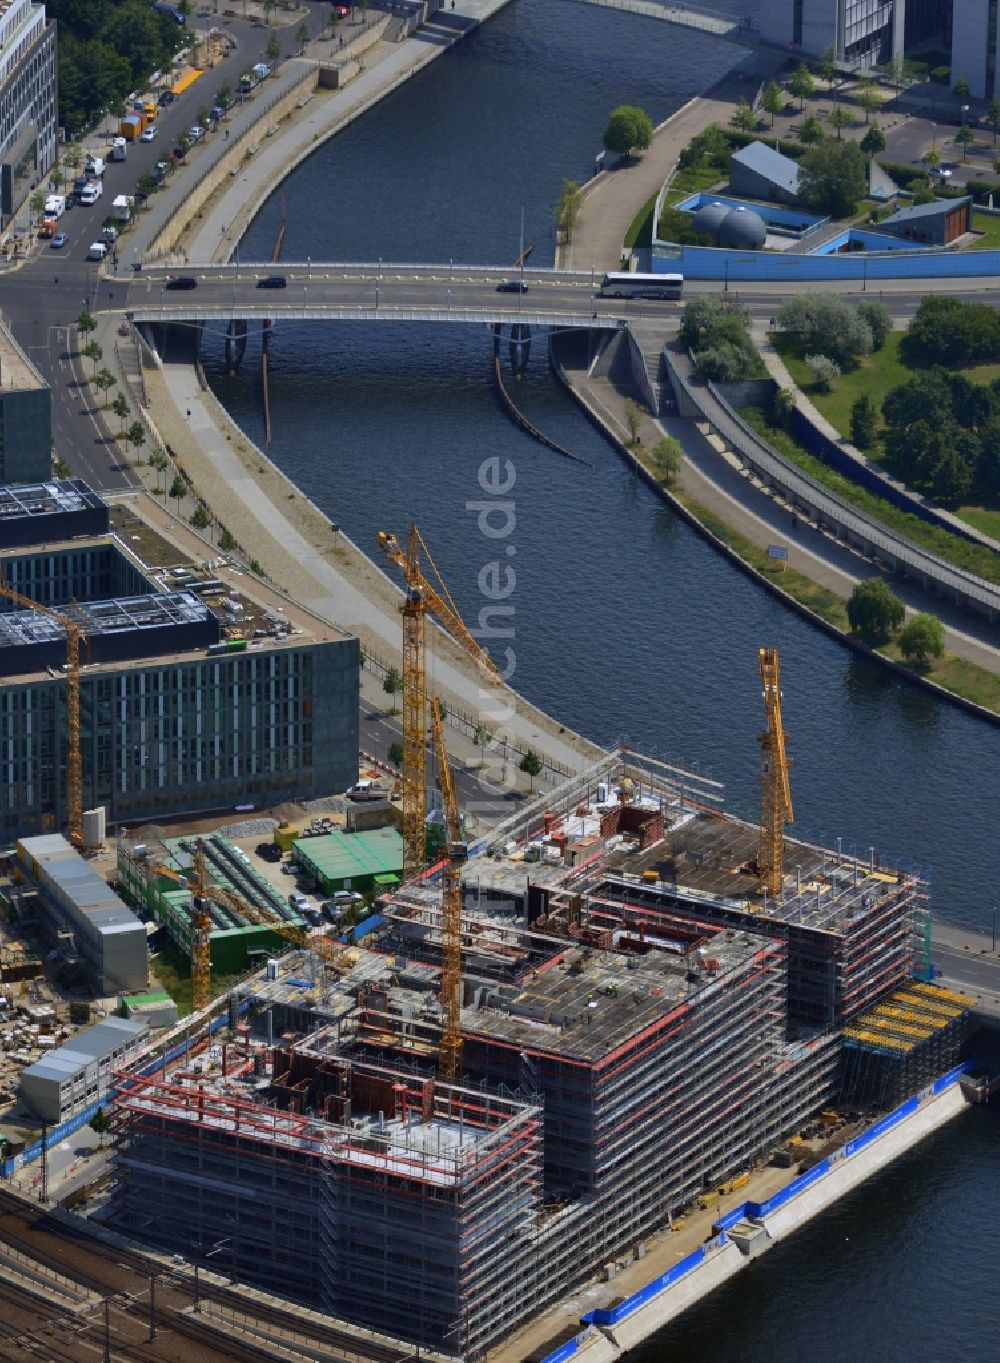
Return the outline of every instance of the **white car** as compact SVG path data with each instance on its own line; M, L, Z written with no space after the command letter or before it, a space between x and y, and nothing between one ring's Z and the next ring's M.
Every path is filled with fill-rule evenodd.
M148 143L153 141L156 137L158 132L158 126L153 123L144 129L140 136L140 141Z
M188 136L192 142L198 142L205 134L205 130L199 125L193 125L188 131Z
M939 166L931 167L930 174L932 177L944 180L952 178L953 174L952 170Z

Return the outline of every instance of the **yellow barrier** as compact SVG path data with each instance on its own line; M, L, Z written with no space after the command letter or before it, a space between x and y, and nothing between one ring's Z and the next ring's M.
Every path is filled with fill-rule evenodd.
M202 76L203 72L199 70L191 70L184 76L179 79L171 88L175 97L180 96L194 84L194 82Z

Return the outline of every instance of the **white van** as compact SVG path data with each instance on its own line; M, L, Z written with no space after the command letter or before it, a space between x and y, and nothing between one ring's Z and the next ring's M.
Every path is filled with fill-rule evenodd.
M59 218L64 214L66 201L65 196L58 194L51 194L46 198L44 208L45 216Z
M81 205L86 206L94 205L103 194L103 181L99 180L91 180L80 193L79 198Z
M108 245L102 241L98 241L91 244L86 257L89 260L103 261L108 253Z

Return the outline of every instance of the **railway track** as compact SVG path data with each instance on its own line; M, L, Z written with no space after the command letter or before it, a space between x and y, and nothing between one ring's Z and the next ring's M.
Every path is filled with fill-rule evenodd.
M158 1333L174 1335L173 1351L163 1352L158 1343L143 1349L139 1341L115 1341L113 1357L155 1363L176 1358L191 1363L231 1360L273 1362L274 1353L243 1341L226 1342L225 1336L188 1314L194 1290L193 1281L138 1251L104 1243L84 1221L76 1225L52 1218L50 1213L0 1188L0 1243L103 1297L110 1296L113 1307L141 1329L147 1322L150 1279L156 1277L156 1312ZM307 1336L318 1346L367 1363L405 1363L414 1353L360 1338L346 1330L306 1319L292 1306L286 1309L244 1296L237 1288L227 1288L201 1278L199 1298L279 1330ZM7 1352L4 1328L0 1325L0 1359L19 1356ZM71 1363L88 1363L88 1353L66 1354ZM53 1315L76 1319L75 1313L55 1309ZM103 1331L103 1311L90 1323ZM0 1301L6 1302L8 1285L0 1284ZM62 1354L55 1352L47 1356L61 1363ZM192 1342L200 1346L200 1352L191 1350ZM35 1318L38 1322L38 1302L35 1298ZM20 1357L34 1357L27 1349Z

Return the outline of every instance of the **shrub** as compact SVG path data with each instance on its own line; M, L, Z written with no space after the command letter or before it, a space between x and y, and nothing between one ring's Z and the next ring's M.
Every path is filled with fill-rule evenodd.
M891 631L899 627L905 616L904 605L881 578L872 578L859 583L854 589L847 605L848 618L851 630L863 640L872 645L883 642Z
M821 354L805 356L805 363L809 369L814 383L819 392L832 392L841 373L839 366L830 358Z
M869 395L863 394L853 403L850 420L851 438L856 446L862 450L871 448L875 443L877 433L878 413L875 403Z
M936 617L925 613L916 613L902 628L898 640L900 651L904 658L919 665L925 665L930 657L940 657L944 651L944 628L941 621Z

